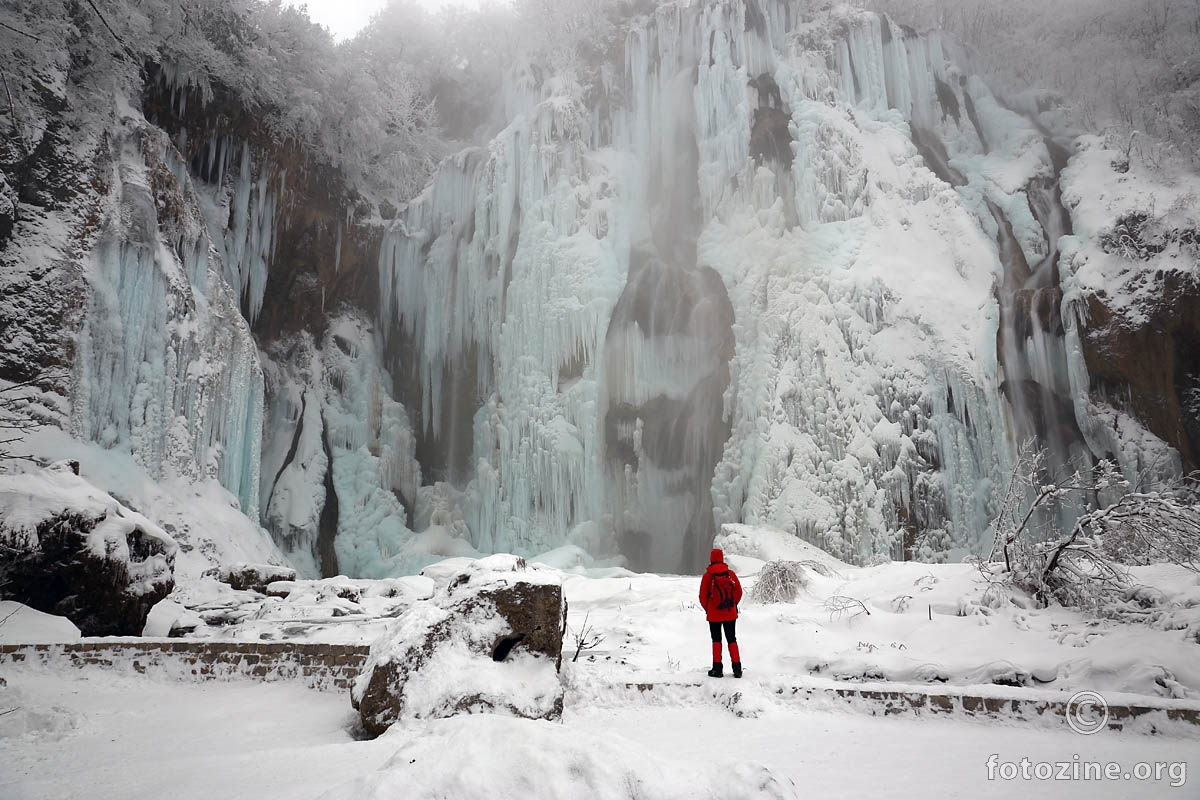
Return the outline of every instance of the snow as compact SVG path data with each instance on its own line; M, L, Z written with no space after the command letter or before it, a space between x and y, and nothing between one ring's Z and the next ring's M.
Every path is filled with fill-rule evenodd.
M1123 619L1094 617L1058 606L1038 609L1033 600L969 564L884 563L870 568L847 564L781 531L728 525L717 541L751 597L760 570L769 559L801 563L808 581L794 603L742 603L738 628L743 658L755 681L786 686L828 687L851 685L974 692L990 696L1062 698L1086 688L1128 698L1174 698L1194 704L1200 700L1200 669L1195 652L1200 631L1200 578L1183 568L1167 564L1129 568L1135 586L1148 587L1153 603ZM391 626L432 624L430 599L460 573L489 575L495 558L506 564L515 557L497 554L479 562L455 557L426 568L424 575L378 581L342 578L271 583L268 596L236 591L209 578L183 581L168 599L205 621L188 637L248 641L271 640L371 644ZM593 685L687 679L690 667L708 660L707 628L696 600L700 577L633 573L620 568L572 564L561 569L530 561L520 579L562 583L569 610L564 662L573 655L574 637L586 624L606 639L600 648L584 652L575 667L581 692ZM829 599L849 597L863 605L840 612ZM1006 674L1019 678L1012 687L994 682ZM416 607L415 621L403 622L405 612Z
M45 613L11 600L0 601L0 644L69 642L78 640L81 636L79 629L67 618Z
M407 798L482 797L596 798L602 800L634 797L649 800L684 798L768 798L781 800L800 796L793 781L779 778L763 766L751 763L709 763L699 767L653 755L633 741L607 733L579 731L564 737L563 726L548 722L510 719L489 715L459 717L428 724L418 737L407 738L377 771L320 796L324 800L381 800L402 795Z
M607 796L627 778L641 786L639 797L714 796L917 796L1009 797L1019 784L987 778L987 760L1116 761L1128 772L1135 761L1175 763L1175 770L1198 770L1195 729L1182 725L1150 737L1132 730L1079 737L1057 721L1015 722L907 714L871 716L822 692L848 688L1062 700L1083 688L1101 692L1109 702L1200 709L1200 680L1192 632L1200 630L1200 582L1195 574L1169 565L1134 568L1136 580L1161 592L1162 624L1134 624L1092 619L1059 607L1035 609L1022 596L998 594L974 565L885 564L865 568L841 563L786 534L737 526L723 533L729 562L751 590L766 557L808 561L808 581L793 603L742 604L738 627L745 678L708 679L708 630L695 598L699 577L532 568L523 575L562 581L570 609L561 681L567 695L560 724L483 714L432 720L407 718L374 741L356 741L357 719L344 692L316 692L281 683L176 683L177 678L95 667L82 672L59 663L38 667L7 663L0 689L0 720L0 795L16 798L68 797L85 787L95 796L159 797L165 784L180 798L227 796L262 798L412 796ZM405 618L428 624L420 612L396 619L405 608L433 608L426 600L453 574L512 568L516 558L499 554L478 562L458 559L427 569L429 576L379 581L336 579L272 583L273 597L252 596L207 579L187 582L171 598L187 608L203 595L227 615L258 608L261 612L196 636L365 644ZM1179 797L1165 775L1160 781L1019 782L1030 797ZM573 662L573 637L585 621L604 639ZM431 691L466 679L466 662L426 676ZM835 595L859 598L871 614L830 613L824 601ZM65 638L65 629L41 618L30 640ZM501 674L486 674L497 690L513 687ZM358 612L330 619L334 606Z
M1102 234L1112 233L1119 219L1138 214L1148 217L1144 238L1153 239L1172 229L1184 230L1200 228L1200 178L1186 172L1165 175L1157 173L1135 158L1127 159L1127 154L1107 147L1100 136L1084 136L1079 139L1079 150L1063 174L1064 204L1070 209L1075 231L1064 248L1071 253L1066 261L1073 279L1068 285L1081 294L1095 293L1132 328L1146 324L1145 310L1155 304L1161 283L1146 278L1160 272L1172 272L1184 276L1197 274L1197 261L1177 245L1144 260L1104 251L1099 241ZM1064 299L1064 306L1083 314L1078 293ZM1118 171L1116 164L1127 163L1127 171Z
M24 444L29 450L53 461L79 461L82 479L119 500L125 506L151 520L178 544L175 560L175 579L196 579L202 573L219 565L241 561L258 563L283 561L283 557L264 530L245 516L238 500L214 479L194 481L179 477L157 478L125 451L105 449L96 444L73 439L61 430L45 427L24 435Z

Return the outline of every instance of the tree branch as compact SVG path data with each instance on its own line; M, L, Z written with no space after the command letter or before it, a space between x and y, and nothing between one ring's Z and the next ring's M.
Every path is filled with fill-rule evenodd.
M0 21L0 26L15 33L29 38L40 43L41 39L39 37Z
M3 82L8 102L8 109L23 153L27 156L30 152L30 148L25 138L23 129L17 116L16 109L7 80L6 74L0 70L0 78Z
M137 62L136 56L132 50L115 31L104 16L100 11L93 0L87 0L87 2L113 38L120 46L125 56L135 63Z

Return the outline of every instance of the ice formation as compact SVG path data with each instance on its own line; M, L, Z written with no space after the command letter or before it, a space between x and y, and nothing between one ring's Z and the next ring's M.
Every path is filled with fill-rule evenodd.
M412 456L415 442L406 411L391 397L391 380L381 368L373 326L354 315L334 316L319 346L307 332L276 342L267 361L267 414L263 456L264 476L261 500L265 524L292 561L307 576L346 574L372 578L415 571L438 556L473 554L471 547L450 532L439 547L432 534L414 542L411 530L420 499L421 471Z
M1081 432L1088 383L1059 268L1060 241L1072 238L1057 179L1067 156L1033 121L1002 105L969 69L967 56L935 32L916 36L883 16L849 10L813 11L796 2L736 0L725 3L668 3L631 23L621 72L598 78L600 102L584 103L578 70L538 81L518 71L505 98L512 122L485 148L467 151L445 167L389 232L380 253L381 316L393 367L409 370L421 387L420 427L431 439L456 448L469 436L474 450L453 468L475 548L534 552L569 541L597 553L619 549L637 566L670 570L696 567L716 522L770 523L848 560L963 554L986 541L994 482L1011 468L1020 440L1035 435L1072 468L1114 451L1128 470L1141 456L1098 444L1094 424ZM720 410L710 419L697 410L715 396Z
M699 567L721 522L771 525L857 564L885 557L951 558L986 546L996 480L1011 469L1019 441L1032 435L1050 447L1061 470L1114 454L1131 475L1157 456L1162 445L1130 418L1092 399L1078 336L1080 247L1060 184L1067 156L1035 121L1003 105L970 70L967 56L935 32L918 35L877 14L783 0L666 3L631 20L615 64L540 69L520 62L504 80L505 125L491 141L450 158L384 234L380 248L378 324L338 310L324 333L291 335L271 344L262 367L247 325L260 311L286 205L287 172L257 165L247 144L223 135L177 150L131 110L123 114L88 276L93 289L76 358L75 428L87 440L128 448L152 474L218 478L307 574L378 576L411 571L437 557L503 551L531 555L570 545L599 558L620 553L635 568L688 571Z
M177 152L163 133L147 124L138 112L126 108L110 139L109 190L102 196L98 213L98 241L85 271L91 290L76 352L72 428L78 436L109 448L124 447L155 477L215 478L239 499L242 510L253 519L257 516L263 387L256 347L198 212L198 199Z

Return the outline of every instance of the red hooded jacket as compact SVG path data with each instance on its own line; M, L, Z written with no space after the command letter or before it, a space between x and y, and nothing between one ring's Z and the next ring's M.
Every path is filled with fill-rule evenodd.
M724 564L723 553L720 549L713 549L710 558L711 562L702 578L699 595L699 601L704 608L709 622L722 622L738 619L737 605L741 600L743 592L740 582L736 574ZM721 581L726 573L732 583L733 607L723 608L718 607L721 603L719 593L714 586L714 579Z

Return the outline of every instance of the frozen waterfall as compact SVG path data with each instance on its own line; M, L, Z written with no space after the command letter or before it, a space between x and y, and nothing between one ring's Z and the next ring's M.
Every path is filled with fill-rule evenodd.
M1014 417L1032 417L1013 402L1013 380L1037 381L1067 410L1081 390L1061 321L1061 293L1046 279L1000 307L1007 263L1052 264L1067 217L1055 197L1056 166L1044 136L965 70L966 57L935 33L916 35L875 14L775 0L735 0L719 3L668 3L633 21L622 49L624 64L594 83L606 102L588 104L580 75L513 73L504 99L511 121L489 144L452 158L388 231L380 253L381 316L389 366L399 385L414 382L416 451L439 469L424 476L462 511L471 548L532 553L575 543L597 557L619 553L640 569L691 570L700 566L717 522L772 524L860 564L879 557L955 558L986 543L992 487L1015 457ZM1035 324L1017 339L1012 315L1017 307ZM1011 347L1020 347L1029 377L1016 378Z
M198 210L197 196L164 133L129 115L112 144L111 187L101 202L97 243L86 272L92 290L76 354L72 425L79 436L107 447L124 447L156 477L215 478L239 500L242 511L257 518L263 387L257 349L215 255Z

